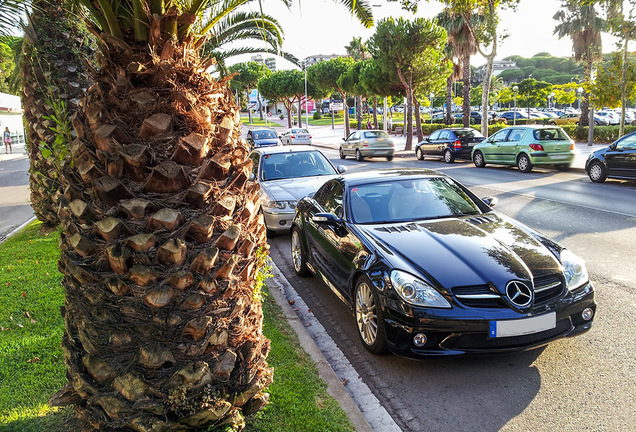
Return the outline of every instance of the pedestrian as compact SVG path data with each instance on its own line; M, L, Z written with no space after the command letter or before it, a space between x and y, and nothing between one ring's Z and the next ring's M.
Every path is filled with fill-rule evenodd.
M368 120L367 125L367 129L370 129L368 130L372 129L372 125L371 120Z
M390 133L392 132L392 121L391 117L388 117L387 120L387 132Z
M11 142L12 144L11 138L11 134L8 127L6 127L4 132L3 135L3 139L5 146L5 154L10 153L8 152L12 153L12 149Z

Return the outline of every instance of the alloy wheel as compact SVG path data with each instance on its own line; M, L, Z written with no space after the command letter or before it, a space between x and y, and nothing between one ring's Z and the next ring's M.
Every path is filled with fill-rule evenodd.
M590 178L593 182L595 182L599 183L604 181L606 177L604 167L599 162L595 162L590 166L588 174Z
M424 155L422 150L419 146L416 150L416 156L418 160L424 160Z
M446 163L451 163L454 161L454 157L452 153L448 148L444 153L444 159Z
M518 168L521 172L526 173L531 171L532 169L532 165L529 159L529 157L523 154L519 156L517 163Z
M370 346L374 344L376 341L378 330L378 318L376 310L377 306L371 289L367 283L363 282L358 285L356 292L356 319L360 335L365 343Z
M357 149L356 152L356 160L358 161L362 161L363 159L362 155L359 149Z
M342 147L340 147L339 150L339 156L341 159L345 159L346 157L346 155L345 155Z
M485 166L484 158L483 154L479 151L477 151L474 155L473 157L474 165L479 168L481 168Z

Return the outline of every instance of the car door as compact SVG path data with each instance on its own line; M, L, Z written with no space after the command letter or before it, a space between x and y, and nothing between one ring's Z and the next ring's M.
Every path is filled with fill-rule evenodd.
M314 196L315 212L307 215L306 227L308 248L311 262L315 264L315 269L323 275L329 287L342 292L348 278L346 270L351 264L347 262L341 250L343 233L344 228L340 228L329 226L313 221L313 216L317 213L331 213L340 219L344 216L343 205L343 188L339 180L332 180L321 187Z
M501 159L502 145L505 141L511 128L507 128L499 131L494 134L487 139L487 144L480 148L484 157L485 162L490 163L498 163Z
M512 164L516 163L517 154L519 153L520 146L527 129L522 128L511 128L505 140L501 141L499 145L500 161L501 163Z
M636 134L632 135L629 135L617 142L614 150L606 153L605 157L608 169L608 175L611 177L625 177L636 178Z
M344 149L346 154L354 154L356 149L358 146L360 142L360 133L356 131L357 132L353 132L346 138L345 143Z
M435 146L435 144L439 139L440 133L441 135L442 130L435 130L428 138L428 140L424 140L421 145L422 153L428 155L432 154Z
M253 147L254 145L253 133L250 129L247 134L246 141L247 139L248 144Z

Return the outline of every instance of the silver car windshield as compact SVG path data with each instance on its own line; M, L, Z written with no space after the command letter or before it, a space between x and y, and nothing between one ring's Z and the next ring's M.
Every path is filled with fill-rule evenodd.
M362 185L351 188L349 195L351 214L354 223L386 223L460 216L480 214L481 210L475 202L455 183L445 178L426 178L414 180L403 180Z
M267 181L294 178L338 174L323 154L317 151L303 151L301 152L290 152L270 154L263 156L260 170L260 181Z

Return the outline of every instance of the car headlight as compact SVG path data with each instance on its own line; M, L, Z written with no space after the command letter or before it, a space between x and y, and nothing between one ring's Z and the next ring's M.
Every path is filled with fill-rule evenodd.
M269 199L267 199L263 201L263 207L275 209L283 210L287 208L294 210L296 207L296 201L277 201Z
M568 290L572 291L580 287L588 282L589 276L583 259L579 257L567 249L563 249L560 254L561 262L564 268L564 273Z
M403 300L412 305L419 306L439 308L451 308L451 306L445 298L434 288L429 284L422 280L408 273L397 270L393 270L390 275L391 283L393 287Z

